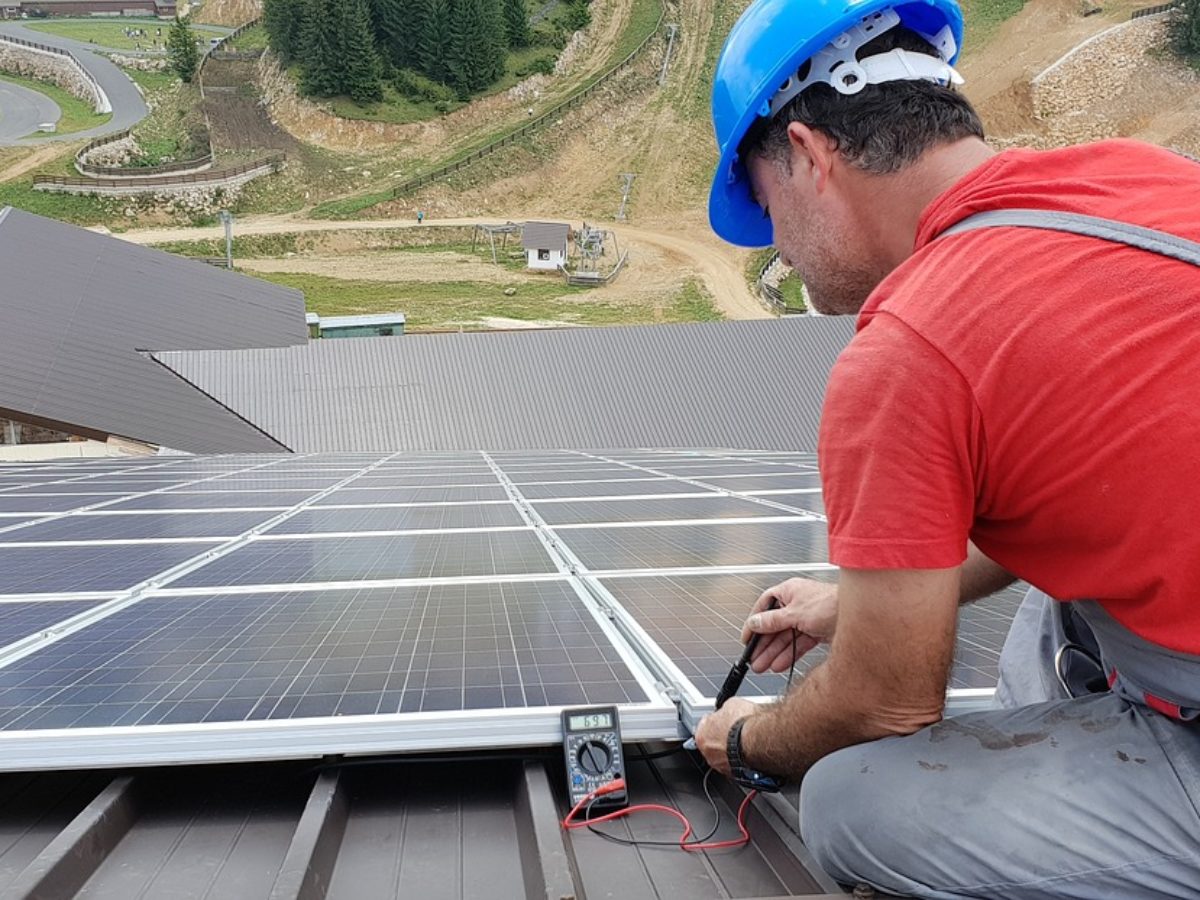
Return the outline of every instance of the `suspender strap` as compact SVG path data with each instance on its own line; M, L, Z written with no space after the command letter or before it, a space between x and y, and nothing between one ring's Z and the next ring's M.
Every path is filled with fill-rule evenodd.
M1033 209L1006 209L979 213L962 220L940 234L939 238L985 227L1022 227L1067 232L1127 245L1200 266L1200 244L1169 233L1103 218L1072 213Z

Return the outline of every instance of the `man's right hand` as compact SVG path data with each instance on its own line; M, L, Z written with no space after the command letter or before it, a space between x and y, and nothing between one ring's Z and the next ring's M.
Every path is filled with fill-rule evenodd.
M792 578L763 592L754 605L741 636L744 644L756 633L763 635L751 659L751 670L757 673L770 671L780 673L788 670L794 662L819 644L830 642L835 629L837 616L837 586L802 578ZM769 610L773 600L778 608Z

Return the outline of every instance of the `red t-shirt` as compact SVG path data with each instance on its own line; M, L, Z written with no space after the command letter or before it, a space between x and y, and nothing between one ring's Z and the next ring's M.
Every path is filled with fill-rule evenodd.
M1059 150L1003 152L969 173L923 211L912 256L875 289L859 316L857 335L838 360L827 389L819 449L828 512L831 562L851 568L946 568L962 563L968 536L994 561L1060 600L1095 598L1122 624L1154 643L1182 652L1200 653L1200 267L1090 237L1026 228L987 228L933 241L940 232L975 212L1015 207L1059 210L1115 219L1200 241L1200 166L1168 151L1125 139Z

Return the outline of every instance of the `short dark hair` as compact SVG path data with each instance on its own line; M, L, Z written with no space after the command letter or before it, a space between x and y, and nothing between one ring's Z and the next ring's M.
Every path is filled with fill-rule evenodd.
M924 79L920 81L895 81L869 85L855 95L842 95L827 83L813 84L792 100L772 119L759 119L739 144L739 157L744 160L753 154L784 162L791 160L787 130L792 121L802 123L829 136L847 162L861 170L875 174L891 174L918 160L931 147L969 137L984 138L982 121L967 99L951 88ZM902 26L896 26L859 49L858 60L897 48L937 57L936 51L924 38ZM801 79L807 76L807 63L798 74Z

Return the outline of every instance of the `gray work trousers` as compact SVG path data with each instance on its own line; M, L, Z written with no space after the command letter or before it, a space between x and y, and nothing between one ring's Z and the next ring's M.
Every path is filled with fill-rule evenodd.
M1200 722L1181 723L1108 692L1068 699L1053 672L1053 653L1062 638L1062 605L1031 589L1013 624L1001 658L1000 709L952 717L911 735L845 748L817 762L803 781L800 800L801 835L818 862L836 879L846 884L865 883L896 895L933 898L1080 899L1200 898Z

